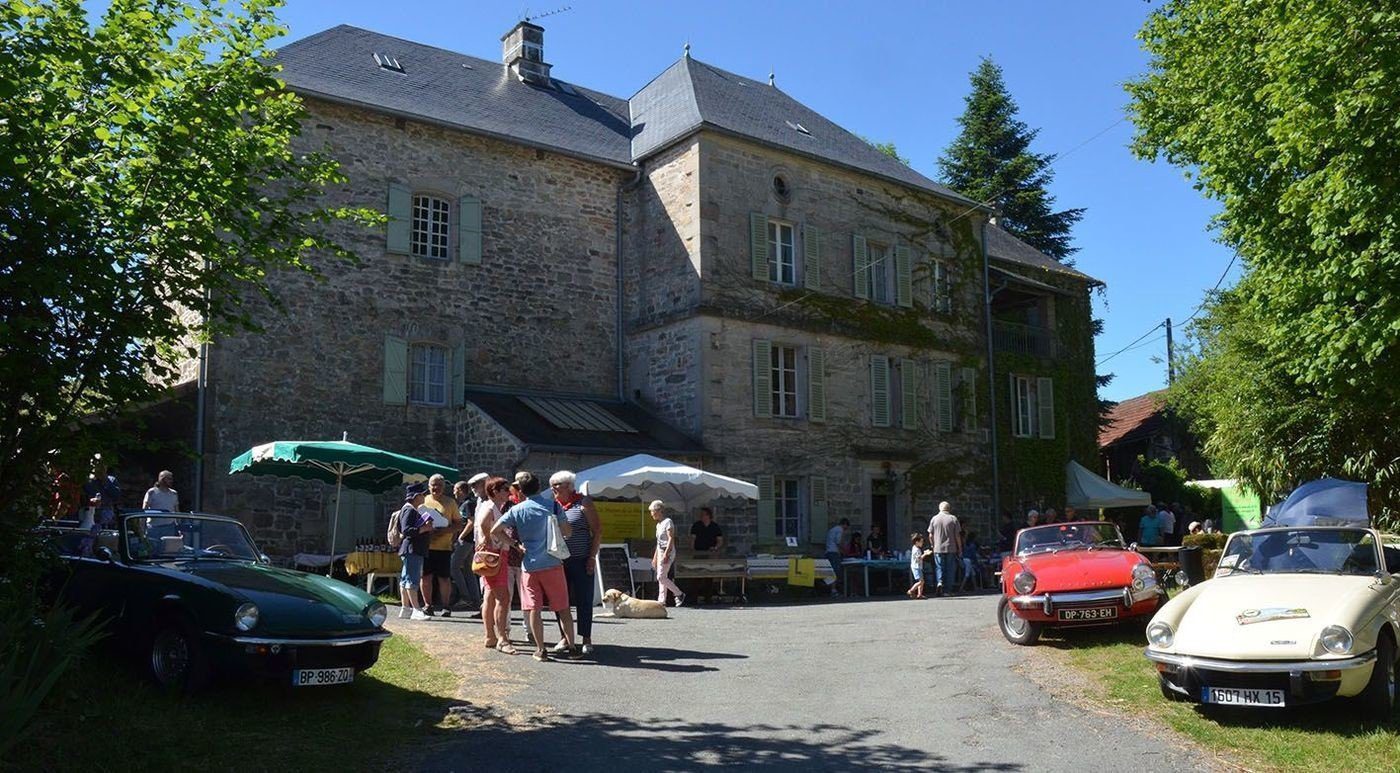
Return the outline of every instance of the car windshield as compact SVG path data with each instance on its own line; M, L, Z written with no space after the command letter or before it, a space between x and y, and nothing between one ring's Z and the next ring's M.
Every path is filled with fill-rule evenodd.
M1092 549L1102 547L1123 547L1122 535L1114 524L1101 522L1055 524L1028 528L1021 531L1017 538L1017 554L1026 554L1074 549Z
M170 516L139 515L126 517L124 526L129 557L135 560L163 561L208 559L215 560L257 560L260 554L240 524L224 520L184 515Z
M1374 575L1380 567L1378 546L1372 533L1363 529L1331 528L1300 528L1296 529L1274 529L1257 532L1235 534L1228 542L1219 563L1217 577L1240 573L1253 574L1324 573L1351 575Z

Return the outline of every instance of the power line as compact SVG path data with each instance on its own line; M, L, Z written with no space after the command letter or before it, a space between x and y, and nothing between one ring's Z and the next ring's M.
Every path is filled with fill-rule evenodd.
M1097 367L1119 355L1137 347L1136 345L1145 338L1165 325L1165 321L1158 323L1126 346L1101 359L1096 362L1095 367ZM1149 344L1161 338L1166 338L1164 334L1148 342Z
M1238 258L1238 251L1235 251L1232 256L1225 269L1211 290L1204 295L1202 300L1193 311L1181 324L1183 328L1203 310L1205 304L1211 294L1218 290L1221 285Z

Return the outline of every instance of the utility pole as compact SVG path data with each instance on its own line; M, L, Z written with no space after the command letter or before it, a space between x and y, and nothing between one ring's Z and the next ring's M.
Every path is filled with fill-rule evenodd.
M1168 385L1171 386L1174 382L1174 356L1173 335L1172 322L1170 317L1165 319L1166 339L1167 367Z

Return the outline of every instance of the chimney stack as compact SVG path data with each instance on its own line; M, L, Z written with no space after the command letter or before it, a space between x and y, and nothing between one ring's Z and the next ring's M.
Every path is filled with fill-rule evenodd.
M522 19L510 32L501 38L503 46L503 61L522 82L538 85L549 86L551 65L545 63L543 55L543 28Z

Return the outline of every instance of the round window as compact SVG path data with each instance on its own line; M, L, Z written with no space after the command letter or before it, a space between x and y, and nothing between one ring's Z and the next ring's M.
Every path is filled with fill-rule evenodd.
M783 177L779 175L774 177L772 183L774 193L781 199L787 199L790 193L788 185Z

